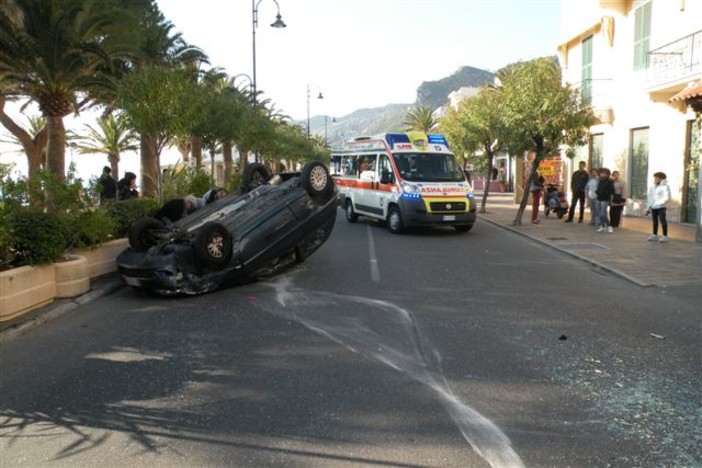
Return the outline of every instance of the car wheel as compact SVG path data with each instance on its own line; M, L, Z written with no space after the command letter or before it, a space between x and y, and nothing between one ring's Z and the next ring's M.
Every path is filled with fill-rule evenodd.
M249 163L245 168L242 177L241 187L244 192L248 192L268 181L270 174L265 165L258 163Z
M390 232L394 234L400 233L403 229L403 225L402 220L399 209L395 206L391 206L388 210L386 221L387 227Z
M345 208L346 218L349 223L354 223L358 221L358 215L354 212L352 201L349 199L346 200Z
M220 269L227 265L232 255L232 239L230 234L224 226L218 223L209 222L202 226L195 240L195 247L196 257L207 267Z
M304 166L301 173L302 185L311 197L322 197L327 198L333 193L333 181L325 165L319 161L311 161Z
M166 226L162 222L154 218L143 218L134 222L130 228L129 233L129 244L135 251L144 252L157 243L156 238L152 235L151 231L157 229L162 229Z
M460 233L462 233L467 232L471 230L473 226L472 224L468 225L455 225L453 226L456 231Z

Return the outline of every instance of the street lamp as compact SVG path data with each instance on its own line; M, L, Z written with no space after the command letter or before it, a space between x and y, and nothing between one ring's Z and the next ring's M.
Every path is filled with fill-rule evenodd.
M262 0L252 0L252 33L253 55L253 72L252 87L254 100L256 100L257 87L256 74L256 30L258 23L258 7ZM272 0L276 4L277 10L276 21L269 26L275 28L285 28L286 26L282 19L280 12L280 8L277 0Z
M308 83L307 85L307 137L309 140L310 136L310 88ZM324 99L324 95L323 97L321 90L316 99L320 100Z

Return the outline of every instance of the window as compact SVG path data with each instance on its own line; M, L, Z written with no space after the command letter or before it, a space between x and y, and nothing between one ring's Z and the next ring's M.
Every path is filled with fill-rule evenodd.
M650 47L651 21L651 13L652 3L648 1L635 10L634 53L634 70L638 70L645 69L648 65L648 54Z
M593 58L592 43L593 36L590 36L582 41L582 59L581 82L582 99L584 104L590 104L592 100L592 62Z
M603 167L603 160L604 138L604 134L592 134L590 138L590 146L589 163L589 167L594 169Z
M631 189L631 197L638 199L645 200L647 195L648 164L649 150L649 128L631 129L630 141L631 155L631 161L630 165L631 169L630 185Z

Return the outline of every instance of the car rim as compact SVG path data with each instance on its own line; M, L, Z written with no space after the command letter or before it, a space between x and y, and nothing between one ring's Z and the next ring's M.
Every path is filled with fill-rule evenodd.
M396 212L393 212L390 216L390 226L392 230L398 230L400 221L399 216Z
M317 191L322 191L326 187L327 181L327 177L325 169L321 165L313 168L310 174L310 182L312 187Z
M217 236L213 237L207 247L208 254L215 258L222 258L223 254L222 248L223 244L223 236Z

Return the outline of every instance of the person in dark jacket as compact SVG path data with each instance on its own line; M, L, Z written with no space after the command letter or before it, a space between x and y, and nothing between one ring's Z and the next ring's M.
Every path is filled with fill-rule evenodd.
M124 177L118 181L117 186L117 194L118 200L126 200L138 197L139 193L136 189L136 174L130 172L126 172Z
M584 215L586 191L586 186L589 179L589 174L586 169L586 163L582 160L579 164L579 169L572 174L571 181L572 198L568 215L568 217L565 222L569 223L573 222L575 212L576 202L580 204L579 218L578 222L582 223Z
M100 190L99 194L100 198L100 204L105 204L111 201L115 201L117 194L116 183L115 179L111 175L111 168L108 166L104 166L102 174L98 180L100 186Z
M611 179L611 174L610 170L606 168L602 168L599 172L600 176L596 191L598 207L599 227L596 232L604 232L613 233L613 229L609 222L609 216L608 209L615 191L613 182Z
M194 195L189 195L184 198L178 198L170 200L163 205L154 215L155 218L165 223L177 221L200 208L202 208L206 203L204 199L195 197Z

